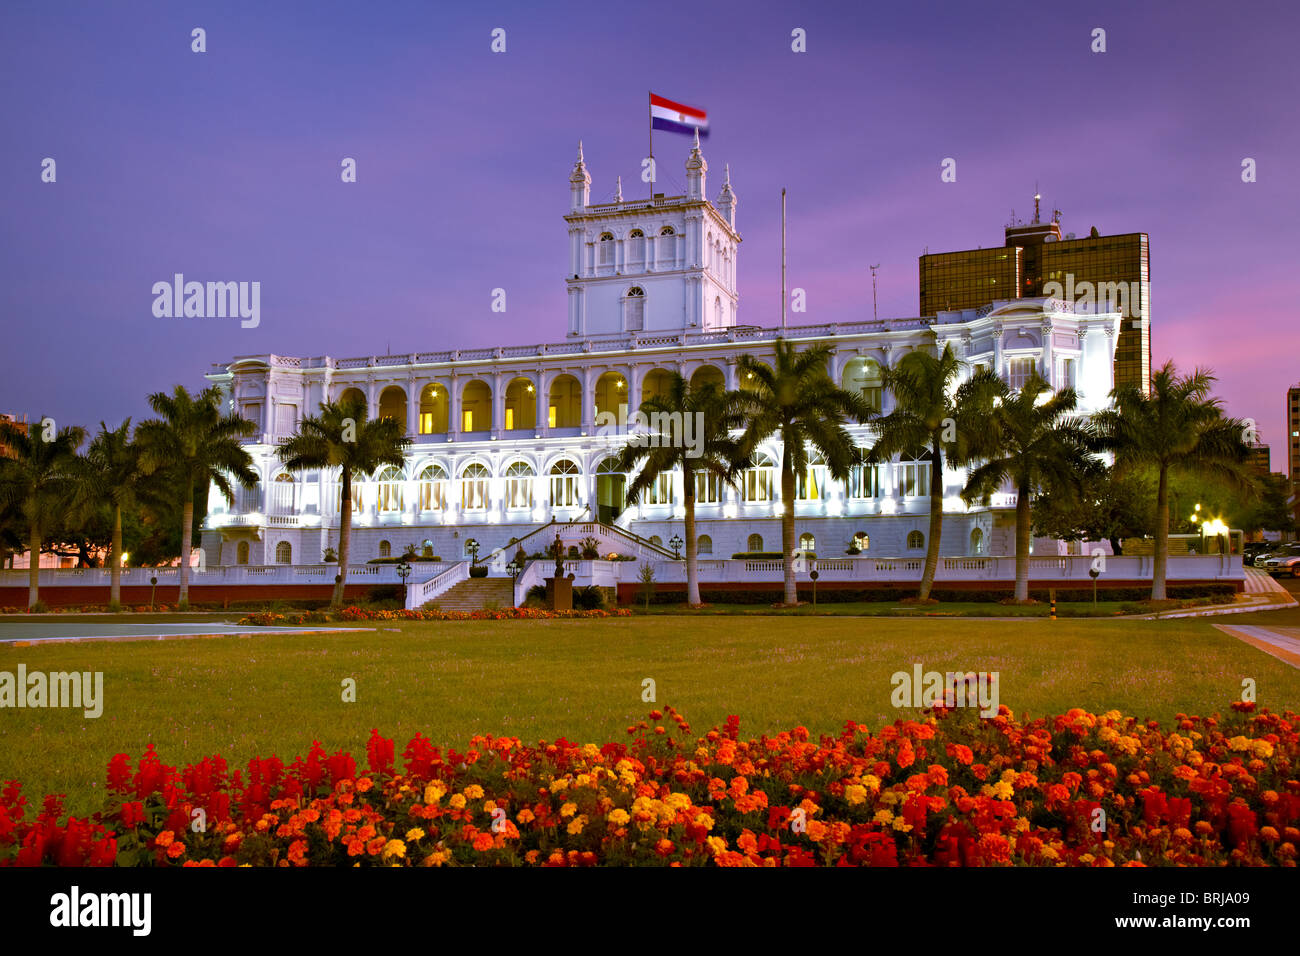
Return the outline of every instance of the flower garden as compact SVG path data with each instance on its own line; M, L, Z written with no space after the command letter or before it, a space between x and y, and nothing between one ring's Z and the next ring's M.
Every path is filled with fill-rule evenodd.
M618 617L632 617L632 611L628 609L551 610L525 607L488 608L471 611L444 611L433 609L375 609L356 606L346 606L335 611L317 610L292 613L274 612L262 612L245 615L237 623L246 626L296 625L337 622L382 621L483 621L506 620L595 619Z
M11 780L0 795L0 865L234 866L386 865L1054 866L1295 866L1300 827L1299 717L1236 703L1226 717L1180 716L1171 730L1113 712L1096 715L1081 710L1020 724L1005 706L989 720L939 708L872 732L856 722L814 741L804 728L743 740L736 716L699 737L671 706L626 729L628 741L581 745L562 739L529 747L513 737L476 736L464 752L440 748L418 733L396 759L396 743L372 731L363 768L349 752L327 753L319 744L287 765L276 757L253 759L242 772L215 755L177 771L150 747L135 763L121 753L108 762L108 806L88 819L64 818L60 796L48 796L35 809Z

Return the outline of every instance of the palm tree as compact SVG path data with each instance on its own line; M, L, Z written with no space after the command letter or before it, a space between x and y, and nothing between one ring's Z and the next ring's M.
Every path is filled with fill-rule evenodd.
M883 387L895 397L895 409L875 422L878 436L869 456L875 461L888 461L897 455L907 454L915 457L928 452L930 456L929 505L929 528L926 557L918 596L921 601L928 601L937 569L943 522L943 471L945 450L957 452L959 430L957 422L963 408L968 415L978 406L977 395L990 387L988 373L975 375L959 389L957 385L964 364L947 344L938 358L927 351L908 352L895 366L883 370Z
M143 421L137 429L136 438L141 447L141 461L146 474L160 473L181 497L182 524L179 575L179 606L187 609L195 492L214 484L230 504L234 499L231 476L245 489L255 488L259 480L252 459L239 441L257 431L255 424L233 413L221 414L222 394L216 387L209 387L194 395L178 384L171 395L160 391L149 396L149 405L160 418Z
M625 493L628 505L637 501L660 477L680 468L683 477L687 586L687 605L701 605L698 584L698 543L695 531L696 479L707 482L711 477L734 488L738 474L751 464L739 440L730 436L744 427L744 398L737 392L725 392L712 382L692 386L679 374L674 373L667 390L644 401L639 410L649 420L652 433L633 437L617 456L618 470L629 473L641 467Z
M1028 580L1031 525L1031 496L1046 490L1063 491L1068 495L1081 495L1087 476L1093 473L1093 460L1088 451L1093 436L1086 420L1071 414L1077 406L1077 393L1070 387L1053 394L1050 384L1035 371L1018 391L999 381L992 401L980 409L977 415L965 414L958 427L966 442L965 459L983 461L969 476L961 497L968 503L980 498L987 504L992 493L1009 479L1017 490L1015 551L1016 563L1015 602L1026 603L1029 599Z
M101 420L100 431L91 442L82 460L78 475L77 511L83 515L107 506L112 512L112 535L109 559L110 575L110 606L114 611L120 608L120 583L123 548L122 517L124 510L134 510L144 501L155 497L156 474L151 476L145 468L141 445L132 441L130 431L131 423L129 417L117 429L111 429Z
M1182 377L1169 361L1151 377L1150 394L1145 396L1135 384L1120 385L1111 392L1112 406L1094 416L1101 445L1114 453L1116 465L1122 472L1148 465L1157 474L1156 533L1153 569L1152 600L1165 600L1169 523L1169 479L1171 472L1206 477L1250 495L1256 485L1247 462L1249 453L1244 422L1223 416L1221 402L1210 393L1216 379L1210 370L1199 368Z
M831 346L822 343L799 351L794 344L778 338L775 345L775 365L771 368L749 355L742 355L737 367L754 385L742 393L748 425L743 440L747 454L770 435L781 434L782 545L784 569L784 602L791 606L798 602L793 562L795 543L795 521L794 504L797 476L807 472L809 445L821 454L833 479L844 481L861 456L845 425L850 418L864 424L877 414L865 397L837 387L826 372Z
M299 472L312 469L340 468L338 573L332 598L332 606L341 606L346 581L353 507L351 489L354 475L368 476L382 465L405 466L405 450L413 443L404 433L405 425L387 417L368 419L365 399L348 399L337 403L321 403L319 416L303 418L297 433L279 444L279 457L290 471Z
M13 509L26 526L29 561L29 609L39 602L39 562L44 528L53 522L60 512L65 510L72 492L77 450L86 435L80 427L69 427L54 432L45 428L46 418L30 426L0 422L0 444L7 449L5 457L0 457L0 507Z

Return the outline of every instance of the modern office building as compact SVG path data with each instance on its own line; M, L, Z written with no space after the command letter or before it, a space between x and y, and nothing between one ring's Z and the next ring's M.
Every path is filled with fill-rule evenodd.
M1014 220L1006 226L1003 246L953 252L923 254L919 261L919 307L921 316L934 316L944 311L982 308L995 301L1031 297L1061 298L1073 304L1077 312L1118 312L1123 320L1114 359L1115 384L1137 384L1146 394L1151 373L1149 240L1145 232L1103 236L1094 229L1088 238L1061 233L1058 211L1049 222L1040 222L1039 198L1036 194L1034 218L1029 224Z
M890 411L893 398L882 389L881 370L912 350L952 348L970 365L996 368L1015 385L1036 369L1056 386L1076 386L1083 414L1106 406L1121 316L1077 309L1061 298L1018 296L915 318L881 319L855 312L822 324L778 329L742 325L739 318L737 200L728 176L714 201L706 195L707 164L697 142L686 159L686 194L590 204L591 177L580 151L568 182L566 312L555 324L564 341L353 358L244 355L215 366L207 377L225 393L230 407L259 425L248 445L262 482L230 505L214 490L202 540L207 565L317 564L338 539L339 475L325 471L291 474L280 465L275 449L320 402L360 395L374 412L403 422L413 443L402 468L387 467L352 485L355 560L401 555L409 546L460 562L471 538L485 554L552 521L598 520L661 546L684 533L682 475L664 475L637 504L625 505L626 476L612 457L630 438L624 410L667 387L672 373L734 389L746 387L737 362L745 354L770 363L776 339L830 344L829 377ZM870 556L914 558L924 555L928 528L930 466L926 458L859 465L845 482L829 479L825 463L813 455L797 486L796 531L802 547L841 558L851 546ZM700 475L696 486L698 550L703 557L780 549L780 441L765 442L755 465L733 489ZM944 473L944 555L1006 555L1014 552L1014 493L996 495L989 506L966 507L958 496L965 474ZM873 443L872 427L854 424L850 431L864 449Z

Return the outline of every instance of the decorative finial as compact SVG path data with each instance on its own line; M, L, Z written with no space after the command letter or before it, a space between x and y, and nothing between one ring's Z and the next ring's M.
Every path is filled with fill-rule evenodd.
M616 182L616 193L615 200L622 203L623 199L621 184L621 176L618 176Z
M729 162L724 165L724 185L730 185L729 174Z
M697 126L694 130L693 150L699 150L700 146L699 130Z
M583 144L580 138L578 149L577 162L580 164L584 162L583 148Z

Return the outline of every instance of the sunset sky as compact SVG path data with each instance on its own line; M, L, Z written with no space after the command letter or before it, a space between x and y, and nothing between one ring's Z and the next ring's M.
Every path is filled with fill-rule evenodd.
M628 197L649 191L638 176L647 147L647 90L709 111L708 196L716 198L727 162L738 199L740 322L779 324L780 188L788 188L789 284L807 291L808 311L791 322L848 322L872 317L870 263L879 263L879 315L915 316L919 254L1001 244L1010 213L1029 218L1035 183L1068 232L1150 233L1154 362L1212 366L1230 414L1258 419L1276 471L1285 470L1284 394L1300 377L1296 266L1300 251L1296 39L1300 11L1288 3L844 3L462 4L436 3L5 3L0 13L0 411L90 425L147 415L146 394L182 383L196 388L213 363L248 354L351 356L564 340L567 180L581 137L597 201L612 199L618 174ZM245 330L236 319L154 318L152 286L180 271L189 279L261 282L261 326ZM661 192L682 192L688 137L655 133ZM340 182L341 158L357 159L358 183ZM957 159L957 183L939 181L944 157ZM193 27L207 30L207 53L190 52ZM1242 183L1242 158L1257 160L1258 182ZM807 53L791 52L792 29L807 30ZM1093 28L1105 28L1107 53L1090 52ZM491 53L491 30L506 29L506 53ZM43 158L56 159L57 183L41 182ZM490 311L495 287L507 290L506 313Z

